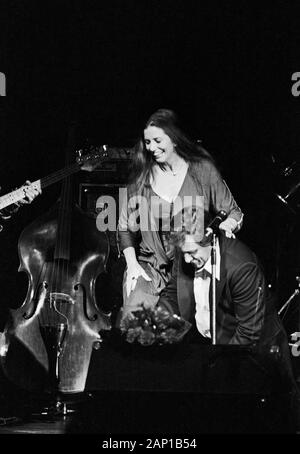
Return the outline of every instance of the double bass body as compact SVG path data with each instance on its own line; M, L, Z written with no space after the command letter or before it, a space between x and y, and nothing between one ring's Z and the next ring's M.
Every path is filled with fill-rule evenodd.
M102 340L100 332L111 329L110 315L101 310L96 303L95 286L97 277L104 272L109 252L109 244L106 234L97 230L95 219L84 212L75 204L64 205L63 201L58 201L46 214L37 219L23 230L19 240L20 271L26 272L29 280L27 295L21 307L12 311L5 332L5 352L1 358L5 373L14 381L26 388L36 387L43 388L50 376L50 387L56 386L60 392L82 392L84 389L93 347L97 347Z

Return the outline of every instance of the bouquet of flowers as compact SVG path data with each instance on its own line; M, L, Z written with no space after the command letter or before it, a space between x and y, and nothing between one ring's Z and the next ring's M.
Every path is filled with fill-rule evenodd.
M142 304L142 309L131 313L124 317L120 325L121 332L125 337L127 342L132 343L136 342L144 346L172 344L180 342L191 327L190 323L175 314L171 314L166 310L160 307L145 308Z

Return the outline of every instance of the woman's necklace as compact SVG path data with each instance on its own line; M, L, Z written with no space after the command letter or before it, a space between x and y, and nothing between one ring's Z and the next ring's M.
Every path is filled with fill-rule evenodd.
M184 160L180 160L180 161L176 163L176 165L171 168L169 166L168 169L169 171L172 176L177 176L178 174L183 172L184 174L186 167L187 164Z
M185 169L185 165L186 163L183 159L179 159L176 163L176 164L171 167L167 166L167 170L172 176L176 177L176 175Z

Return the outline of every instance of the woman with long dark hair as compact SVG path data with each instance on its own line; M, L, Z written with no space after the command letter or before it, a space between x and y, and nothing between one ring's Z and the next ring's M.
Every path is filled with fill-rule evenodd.
M169 280L174 256L174 248L169 238L172 219L176 218L176 214L184 208L192 208L196 214L199 233L203 232L203 226L221 210L227 212L227 217L218 227L229 237L234 237L234 233L240 229L243 215L225 182L222 178L211 156L201 145L190 138L179 125L177 116L172 110L160 109L151 115L146 123L142 137L136 145L133 157L132 171L128 188L127 199L123 206L118 225L118 242L126 260L127 267L124 276L122 317L144 305L145 307L154 306L158 300L161 291Z

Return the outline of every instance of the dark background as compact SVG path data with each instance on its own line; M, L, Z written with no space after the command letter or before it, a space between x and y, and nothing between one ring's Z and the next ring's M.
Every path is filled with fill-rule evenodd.
M284 177L282 171L287 166L299 167L300 130L299 125L300 99L291 94L291 75L300 69L299 9L294 2L262 2L256 7L244 1L131 1L58 1L40 2L20 0L1 1L1 28L0 71L6 74L7 96L1 98L0 123L0 141L1 157L0 182L3 195L29 179L33 181L64 166L66 141L71 122L76 120L78 139L88 138L94 145L131 146L149 115L160 106L175 109L189 125L192 132L215 157L230 188L245 215L243 229L238 236L253 248L264 264L268 280L278 294L278 306L282 305L295 288L295 276L300 270L299 213L291 214L276 200L275 191L285 194L300 178L299 169L292 172L292 178ZM4 321L6 308L19 306L26 296L27 276L17 272L18 263L17 242L22 229L50 208L59 196L60 183L44 190L42 195L31 205L22 209L5 227L1 235L1 313ZM294 312L300 300L293 302L292 319L299 321ZM296 192L294 200L299 202L300 194Z

